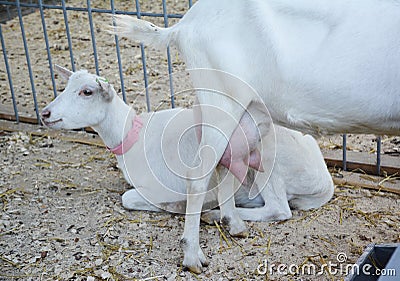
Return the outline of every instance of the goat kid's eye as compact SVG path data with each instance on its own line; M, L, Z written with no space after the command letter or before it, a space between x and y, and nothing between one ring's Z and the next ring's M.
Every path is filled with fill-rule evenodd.
M79 94L79 95L90 96L91 96L93 92L92 91L88 89L83 89L85 90L81 90Z

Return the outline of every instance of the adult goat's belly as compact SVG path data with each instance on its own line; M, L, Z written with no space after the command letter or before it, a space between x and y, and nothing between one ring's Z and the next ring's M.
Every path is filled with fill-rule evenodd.
M276 47L277 68L279 81L273 82L276 86L271 94L271 99L265 99L266 104L271 108L273 118L277 107L281 109L279 120L283 125L309 132L324 133L341 133L345 132L362 133L368 132L393 134L400 131L400 48L400 9L395 7L389 13L386 6L376 10L370 9L366 11L358 9L343 11L343 17L333 18L329 21L297 18L282 15L276 18L279 28L272 36ZM376 22L373 18L379 18L383 14L388 15L382 21Z

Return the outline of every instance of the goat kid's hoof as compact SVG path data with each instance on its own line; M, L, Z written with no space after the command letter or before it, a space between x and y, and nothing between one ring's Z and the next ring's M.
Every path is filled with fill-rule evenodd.
M227 227L231 236L241 238L247 238L249 234L247 227L245 223L242 219L238 218L236 220L232 218L228 217L224 217L223 219L222 217L221 223Z
M249 232L246 230L236 233L231 233L230 231L230 233L233 237L242 238L247 238L249 236Z
M229 232L231 236L241 238L247 238L249 234L248 230L244 222L242 220L241 222L243 223L238 223L233 225L229 225Z
M220 220L220 212L215 210L211 210L211 211L206 212L201 215L201 221L209 225L214 225L216 220L216 222L219 222Z

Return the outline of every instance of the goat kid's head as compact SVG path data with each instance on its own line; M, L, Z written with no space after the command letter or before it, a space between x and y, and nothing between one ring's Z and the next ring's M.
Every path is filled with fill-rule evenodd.
M106 79L89 73L85 70L81 70L76 72L69 71L68 69L55 65L55 68L62 77L68 80L66 88L57 98L44 108L41 114L41 119L46 126L57 129L79 129L79 128L96 126L106 118L108 111L109 105L116 94L113 88Z

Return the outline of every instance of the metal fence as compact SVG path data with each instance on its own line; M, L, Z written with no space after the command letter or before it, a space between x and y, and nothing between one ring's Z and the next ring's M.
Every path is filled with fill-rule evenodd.
M121 10L117 9L115 4L122 1L110 0L108 4L109 8L102 8L92 7L95 1L87 0L86 7L75 6L67 4L65 0L39 0L35 2L33 0L22 2L18 0L14 1L0 1L0 22L5 22L14 18L18 18L19 27L14 30L22 37L23 48L25 57L27 73L25 73L25 79L29 79L31 96L33 100L36 122L40 125L39 111L37 99L36 82L37 78L33 72L27 37L24 26L24 14L39 10L38 19L41 23L44 38L48 64L51 80L51 86L54 97L58 96L54 72L53 71L53 61L51 51L51 47L47 30L47 24L51 19L45 17L45 10L58 10L62 12L69 53L69 59L72 71L76 71L76 65L74 47L71 38L71 32L69 27L69 23L68 13L75 12L87 13L88 19L88 24L90 28L90 39L95 70L99 76L99 61L93 17L94 14L124 14L137 16L139 19L143 16L158 18L162 19L165 26L167 27L170 19L178 19L182 17L184 12L180 13L167 13L167 0L153 1L147 1L158 5L162 4L162 12L147 12L141 10L141 5L139 0L134 0L130 2L126 1L131 8L130 10ZM15 46L10 46L4 37L1 23L0 26L0 33L2 53L4 59L5 73L12 101L13 115L13 119L18 122L23 121L17 106L17 97L14 88L13 81L14 77L10 68L8 51ZM115 48L118 64L119 79L123 100L127 99L120 52L120 45L117 37L115 37ZM150 110L150 98L147 90L148 86L148 72L146 68L146 61L145 48L140 46L143 76L147 109ZM381 141L378 137L377 144L376 173L380 174L381 164ZM343 137L343 148L342 167L345 171L347 167L346 142L346 134ZM172 74L172 62L169 48L167 54L168 74ZM172 80L169 84L171 96L171 106L174 107L174 90ZM182 0L178 2L185 2L186 11L193 5L191 0ZM102 1L104 4L108 1Z
M19 18L20 30L22 37L25 52L29 78L31 83L32 97L34 101L37 122L40 123L39 110L38 111L37 97L28 46L24 27L23 14L24 9L39 9L47 53L47 57L53 88L54 96L57 96L52 60L48 36L46 29L46 20L44 13L44 9L53 9L62 10L64 17L65 30L68 40L68 46L71 65L71 69L75 71L74 55L70 29L67 14L70 11L77 11L87 13L89 20L90 31L96 74L99 75L99 66L97 49L92 17L93 13L118 14L136 15L139 19L143 16L163 18L165 27L167 27L169 18L181 18L183 14L168 14L166 0L162 0L163 13L142 12L140 2L136 0L132 3L133 12L116 10L114 0L110 0L110 9L104 9L92 8L91 4L91 0L87 0L87 7L75 7L67 6L65 0L61 0L61 5L57 5L57 1L50 1L51 3L45 4L42 0L38 0L38 3L28 2L23 2L16 0L15 2L7 1L0 1L0 5L4 6L5 11L1 20L4 21L13 17L13 10L16 10L17 17ZM10 69L7 56L7 47L4 41L2 30L0 24L0 31L1 43L8 80L13 102L14 113L17 122L19 121L19 117ZM123 100L126 101L126 96L120 56L120 50L117 36L115 36L116 52L117 54ZM145 86L146 90L148 86L148 80L146 66L146 58L143 44L141 47L142 59ZM168 70L168 74L172 73L170 50L167 50ZM150 110L150 102L148 93L146 93L148 110ZM188 0L188 8L192 7L192 0ZM170 90L173 98L172 82ZM174 100L171 98L172 106L174 106Z

